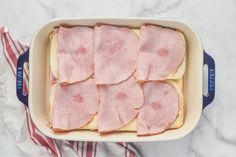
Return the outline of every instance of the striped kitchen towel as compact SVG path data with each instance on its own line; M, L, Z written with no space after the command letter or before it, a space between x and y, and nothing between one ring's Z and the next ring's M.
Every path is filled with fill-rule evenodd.
M112 157L131 157L140 156L138 153L130 143L112 143L92 142L78 141L80 142L70 141L65 141L55 140L46 136L40 132L32 121L29 112L28 108L18 102L14 99L16 101L7 101L6 99L4 105L1 105L0 110L4 124L5 124L8 131L12 137L14 141L20 150L25 154L29 156L39 156L70 157L68 156L77 157L103 157L107 156ZM16 66L18 57L23 53L30 47L21 43L12 37L9 32L7 27L0 27L0 36L2 44L3 52L4 53L0 53L0 58L5 58L7 61L1 61L0 65L8 64L15 77L16 73ZM23 84L25 93L28 91L29 69L27 64L24 67L24 82ZM5 78L7 80L10 76L3 73L9 69L3 67L0 69L1 73ZM6 88L12 86L7 84L13 84L13 82L9 83L8 81L1 81L5 83Z

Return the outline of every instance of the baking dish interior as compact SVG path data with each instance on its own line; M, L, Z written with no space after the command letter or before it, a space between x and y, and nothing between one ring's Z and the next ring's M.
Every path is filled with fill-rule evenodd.
M29 60L30 64L29 98L29 107L31 116L33 121L41 132L50 137L57 139L79 141L92 141L115 142L130 142L153 141L173 140L184 136L194 129L200 118L202 110L202 77L203 55L203 51L201 42L196 32L188 25L173 19L151 18L68 18L64 19L58 19L50 21L39 28L33 37L30 48L30 56ZM99 133L90 131L75 131L64 133L54 133L47 125L49 121L49 35L55 26L64 25L72 25L94 26L103 23L121 26L127 26L133 28L138 28L143 24L153 24L180 30L185 35L187 48L187 59L186 70L184 78L184 90L185 112L185 121L183 126L178 129L170 130L167 131L158 135L139 137L133 132L128 132L116 133L100 136Z

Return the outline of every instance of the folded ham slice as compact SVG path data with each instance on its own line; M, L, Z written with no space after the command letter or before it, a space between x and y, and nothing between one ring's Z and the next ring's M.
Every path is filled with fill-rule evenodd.
M138 44L138 39L132 30L128 28L112 26L108 25L104 25L95 27L94 52L94 61L95 71L94 69L95 80L97 84L112 84L119 83L129 78L134 71L135 71L138 54L137 48Z
M93 63L93 29L88 27L81 27L77 26L77 27L68 28L62 27L59 28L57 38L57 45L58 45L57 49L58 73L58 78L60 83L73 83L79 81L85 80L86 79L92 75L94 70Z
M154 26L151 25L147 26L142 26L140 31L141 31L140 37L139 48L140 53L138 58L137 65L136 73L135 73L137 80L141 81L150 80L164 80L168 76L176 72L178 68L181 64L184 58L185 54L185 45L183 40L177 31L171 29L159 27L160 26Z
M137 134L140 135L151 135L158 134L164 131L169 128L176 118L178 114L179 104L180 99L177 90L171 84L163 82L158 81L156 82L148 82L143 84L144 96L144 104L142 108L140 110L138 117L138 123Z
M56 87L56 91L54 103L53 107L52 120L52 125L54 130L71 130L78 129L92 121L94 116L97 112L98 111L99 97L98 89L94 81L94 79L86 79L88 80L68 85L63 85L57 84Z
M99 86L100 96L100 102L98 114L98 131L102 133L109 132L116 130L123 127L133 120L137 115L139 111L139 109L143 104L143 92L140 85L137 83L133 77L130 77L129 79L121 83L113 85L101 85Z

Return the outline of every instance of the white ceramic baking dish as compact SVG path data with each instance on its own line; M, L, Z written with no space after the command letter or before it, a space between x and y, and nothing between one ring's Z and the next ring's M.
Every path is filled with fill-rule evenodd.
M63 18L61 19L54 19L43 25L37 30L33 37L29 51L28 51L18 58L17 79L17 96L24 104L28 105L33 121L39 130L46 135L52 138L64 140L83 141L119 142L117 141L128 142L159 141L178 139L190 133L196 126L200 118L203 108L210 103L214 98L215 80L215 67L214 60L208 55L204 53L201 41L195 30L189 25L174 19L160 18ZM49 35L55 26L64 25L71 25L94 26L101 23L123 26L128 26L134 28L138 28L143 24L153 24L180 30L186 36L187 50L187 59L186 70L184 78L184 90L185 112L185 119L184 124L181 128L167 131L158 135L139 137L135 133L129 132L117 133L101 136L98 132L84 131L74 131L66 133L56 134L47 126L49 119L49 87L48 89L49 79L48 75L49 73ZM22 93L23 70L22 65L29 59L30 70L29 74L29 95ZM208 92L207 96L203 96L203 64L208 65Z

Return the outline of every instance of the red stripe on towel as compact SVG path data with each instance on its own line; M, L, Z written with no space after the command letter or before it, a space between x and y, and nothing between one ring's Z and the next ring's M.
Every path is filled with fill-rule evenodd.
M92 157L93 147L93 142L87 142L87 148L86 153L86 157Z
M84 142L82 142L82 148L81 153L81 157L83 157L83 152L84 146Z
M36 130L36 125L35 127L34 122L33 124L31 120L32 126L33 135L38 141L38 142L48 150L50 150L53 156L56 157L57 155L57 153L51 148L47 142L43 137L36 133L35 128Z
M46 136L45 136L49 145L51 149L51 151L52 149L55 154L56 157L58 153L57 154L57 150L52 139Z
M15 49L19 56L20 55L21 55L20 51L17 47L16 44L13 39L9 32L8 31L8 35L10 39L10 40L13 45ZM26 73L26 71L23 67L24 71L24 72L26 76L27 80L29 80L28 73ZM13 50L13 49L12 48L12 50Z
M17 42L18 44L21 50L20 49L21 54L27 51L28 48L29 50L29 47L21 44L18 40ZM29 65L27 64L26 63L27 67L27 71L29 69Z
M4 55L8 63L9 64L12 71L15 77L15 75L16 75L12 65L11 64L9 58L5 55L7 55L4 49ZM3 50L4 48L4 43L2 38L1 36L2 46L3 44Z
M16 75L16 71L13 69L16 69L17 59L15 53L13 51L11 46L10 46L8 38L7 38L5 33L3 34L2 35L3 40L2 42L5 47L4 56L5 54L6 59L9 59L9 62L8 62L14 74L15 75ZM26 89L27 85L26 87L26 83L24 79L23 84L23 91L28 92L28 89Z
M117 144L118 144L124 148L125 150L125 157L126 157L128 152L129 152L130 156L131 157L131 156L134 157L135 157L135 155L134 151L129 148L128 149L128 144L127 143L117 142ZM127 146L126 147L126 145L127 145Z
M14 63L15 69L16 67L17 59L15 55L12 50L12 49L9 44L9 42L6 36L6 34L2 34L3 37L5 41L5 47L7 52L9 56L12 61L13 65Z
M94 153L94 157L96 157L97 149L97 142L95 142Z
M28 131L30 135L31 140L36 144L37 144L36 140L32 137L32 133L30 128L29 125L30 125L29 122L29 117L28 112L25 106L26 116L26 118Z
M126 145L128 144L126 143L125 143L122 145L126 147L124 147L125 149L125 157L128 157L127 153L128 153Z
M10 34L8 34L10 38L11 41L7 38L6 33L9 33L7 32L3 32L1 35L1 39L3 46L4 51L4 55L14 75L16 75L16 70L15 72L17 62L16 53L23 54L15 47L15 41L13 40L12 39ZM30 137L35 144L39 144L43 146L47 149L51 150L52 155L56 157L58 155L53 142L52 139L48 139L49 143L46 143L48 142L44 140L44 138L37 134L35 131L36 128L32 121L30 120L30 116L28 112L29 112L27 108L25 108L26 112L26 114L27 128L30 135ZM25 80L23 82L23 86L26 90L24 91L28 91ZM10 42L12 42L12 44L18 52L14 52L13 49L13 47L11 47ZM23 49L22 45L20 43L21 48ZM27 75L28 77L28 73L24 73ZM45 138L49 138L47 137L45 136ZM60 151L59 148L58 150ZM31 125L31 129L30 127Z

